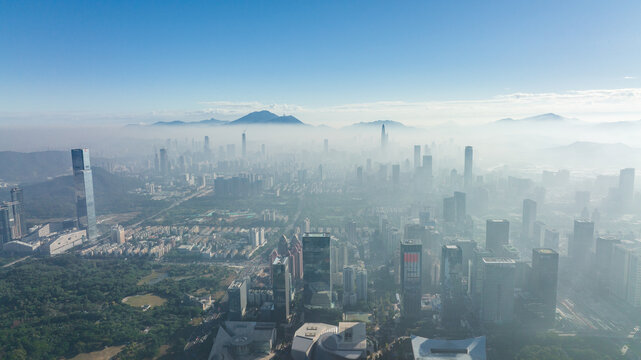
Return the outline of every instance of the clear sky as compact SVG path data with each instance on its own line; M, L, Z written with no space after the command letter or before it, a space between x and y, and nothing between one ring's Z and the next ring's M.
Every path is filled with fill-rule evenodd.
M156 118L232 117L247 110L263 107L320 122L346 111L359 120L373 120L380 115L415 122L442 116L426 108L438 108L445 111L480 102L492 104L514 94L573 96L575 91L608 90L631 97L624 105L626 115L617 118L641 119L641 20L641 1L571 1L232 1L0 1L0 122L33 121L144 121ZM527 114L529 109L498 106L490 116ZM567 109L568 115L581 115L576 104ZM614 106L599 110L604 114L616 111ZM565 111L563 107L550 106L550 111ZM375 107L386 107L382 112L370 112ZM399 103L408 113L398 112Z

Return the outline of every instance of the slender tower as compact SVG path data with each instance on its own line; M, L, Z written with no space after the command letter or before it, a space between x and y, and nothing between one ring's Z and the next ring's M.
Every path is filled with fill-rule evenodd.
M88 240L95 240L97 236L97 231L95 209L93 183L92 172L90 164L89 149L71 149L76 202L78 225L81 229L86 229Z
M242 134L242 157L245 157L246 155L246 134L244 131Z
M464 175L464 185L465 187L469 187L472 183L473 179L473 150L472 146L466 146L465 149Z
M383 123L381 130L381 148L384 150L386 148L387 144L387 135L385 130L385 126Z

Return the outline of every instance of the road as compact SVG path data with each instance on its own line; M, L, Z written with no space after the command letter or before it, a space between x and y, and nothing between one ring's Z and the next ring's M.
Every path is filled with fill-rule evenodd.
M24 256L26 257L21 258L10 263L6 264L3 266L1 267L5 268L13 266L15 264L25 260L28 258L32 257L30 256Z

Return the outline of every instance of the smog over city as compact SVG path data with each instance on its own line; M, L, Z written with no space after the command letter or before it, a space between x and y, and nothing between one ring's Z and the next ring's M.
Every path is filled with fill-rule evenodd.
M462 360L641 360L641 187L635 179L641 160L641 2L628 1L447 2L443 1L275 1L200 2L0 1L0 223L0 359L123 359Z

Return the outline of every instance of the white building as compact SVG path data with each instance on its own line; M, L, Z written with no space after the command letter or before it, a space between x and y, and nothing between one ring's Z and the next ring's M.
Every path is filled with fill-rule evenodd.
M473 338L458 340L447 340L429 339L412 335L411 340L412 348L415 360L486 360L486 339L484 336Z
M86 239L86 230L75 230L64 233L58 234L54 236L44 244L41 248L46 254L52 255L61 254L76 246L81 245Z
M292 344L291 355L293 360L314 360L365 359L367 356L367 351L366 328L364 323L358 322L340 322L338 326L321 323L305 323L296 331Z

